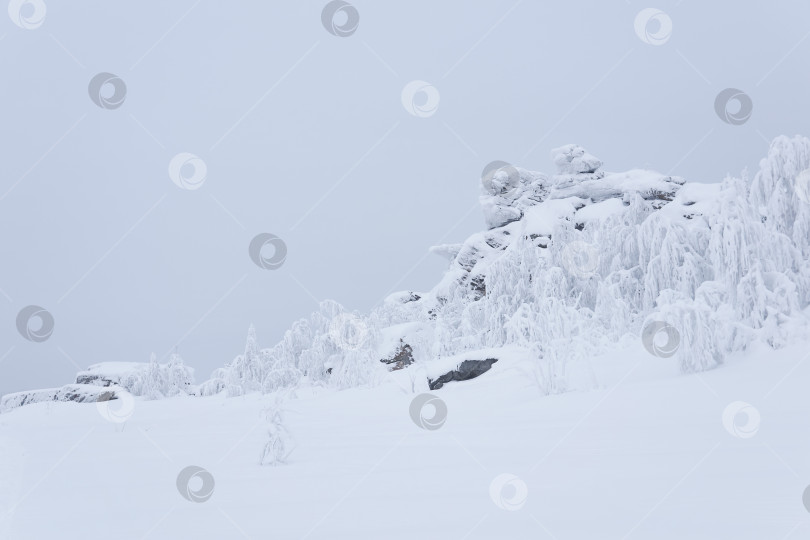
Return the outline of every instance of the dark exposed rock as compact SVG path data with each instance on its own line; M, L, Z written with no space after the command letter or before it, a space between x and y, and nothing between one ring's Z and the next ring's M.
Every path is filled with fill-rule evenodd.
M91 402L101 402L119 399L117 395L113 390L104 391L96 394L91 394L80 388L64 386L54 399L60 401L71 401L80 403Z
M472 289L476 294L475 300L477 300L485 296L486 296L486 291L485 278L482 274L474 277L470 281L470 285Z
M649 192L642 193L642 197L646 200L653 200L671 202L674 197L674 192L669 192L654 190L647 191Z
M465 270L470 271L480 259L484 258L484 254L476 247L472 245L468 245L463 247L456 257L456 261L459 266Z
M447 298L439 295L436 299L438 306L428 310L428 316L430 320L436 320L438 313L441 309L447 302Z
M103 375L84 372L80 372L76 378L76 384L89 384L98 386L107 387L114 384L118 384L119 380L113 380Z
M550 236L548 236L537 234L530 234L529 238L535 246L542 248L547 248L550 241Z
M488 236L485 241L486 241L487 245L495 249L499 249L504 247L507 245L506 242L504 242L493 236Z
M429 379L428 382L430 390L436 390L442 388L444 384L453 381L463 381L475 378L486 372L491 368L492 364L498 361L496 358L489 358L485 360L465 360L460 363L457 368L433 380Z
M392 357L379 360L380 362L390 365L389 371L394 371L402 369L408 366L414 362L412 347L401 339L400 342Z

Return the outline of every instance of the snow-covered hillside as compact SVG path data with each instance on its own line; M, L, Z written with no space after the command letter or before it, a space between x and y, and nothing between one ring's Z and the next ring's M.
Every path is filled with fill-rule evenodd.
M633 338L609 354L590 358L600 389L546 396L530 377L531 359L511 356L474 381L446 384L420 412L421 428L410 414L415 400L407 370L398 370L378 386L334 391L304 383L286 405L285 424L294 442L285 466L259 467L260 454L269 437L263 412L275 399L258 393L232 398L222 394L206 398L175 397L159 401L137 401L119 417L102 416L92 403L38 403L0 415L0 538L14 540L51 538L198 539L346 539L589 540L593 539L718 540L802 539L810 536L810 517L801 500L810 480L807 445L810 428L810 362L803 362L810 341L797 342L777 351L759 343L720 369L683 376L668 361L652 356ZM182 471L199 466L194 482L179 482ZM437 410L445 415L431 422Z
M319 312L294 324L279 345L259 351L252 330L245 352L203 384L201 394L271 391L295 384L301 377L343 389L380 380L384 367L408 367L416 389L426 389L437 364L447 364L447 358L485 359L493 354L482 349L521 347L534 359L535 375L546 393L594 387L600 383L590 372L589 359L631 335L643 340L652 354L673 358L683 372L699 372L719 366L728 356L758 341L779 348L804 329L806 320L802 313L810 298L810 203L806 170L810 168L810 140L800 137L775 139L754 178L727 178L716 184L693 183L651 171L602 172L602 162L574 144L552 151L556 174L548 176L497 162L483 172L481 203L488 230L473 235L461 244L437 246L434 251L451 259L448 271L432 291L395 293L369 315L347 313L335 302L324 302Z
M449 269L431 291L395 293L369 314L350 313L334 301L323 301L318 312L293 324L280 343L261 350L254 327L250 327L244 351L197 386L192 386L192 373L175 354L168 365L149 364L129 365L121 377L121 365L102 364L90 369L96 376L79 373L75 383L98 383L99 377L135 395L154 399L182 393L206 396L223 392L232 397L254 392L271 393L307 382L339 389L379 383L390 370L408 370L414 391L438 387L442 381L472 378L497 364L499 348L521 349L533 362L533 376L546 394L598 387L589 359L614 348L622 339L640 339L653 355L672 359L684 373L706 371L758 341L777 349L805 331L807 321L802 312L810 299L810 140L799 136L775 138L755 177L728 178L708 185L643 169L611 174L602 170L603 162L575 144L557 148L550 154L557 173L550 175L530 171L495 161L482 172L480 202L488 229L459 244L436 246L431 250L449 259ZM55 399L57 389L7 396L0 403L0 410L43 399Z
M496 161L482 172L480 201L487 229L458 244L435 246L432 251L447 258L450 267L432 290L396 292L369 314L349 313L334 301L323 301L318 312L293 324L279 344L263 350L251 325L244 351L199 384L177 353L166 363L96 363L63 388L14 393L0 399L0 539L65 537L186 538L595 538L716 539L803 538L810 534L810 468L805 457L810 425L806 349L810 339L810 139L779 137L756 173L705 185L651 171L605 172L601 161L574 144L552 151L555 174L545 175Z

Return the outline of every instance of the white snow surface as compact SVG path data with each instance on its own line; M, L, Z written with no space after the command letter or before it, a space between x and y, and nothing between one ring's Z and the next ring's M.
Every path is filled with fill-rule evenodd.
M130 374L144 369L145 364L137 362L122 362L104 362L91 365L84 371L78 372L77 377L83 375L103 377L113 377L120 378Z
M304 383L288 406L286 424L294 445L286 464L264 468L258 464L267 436L262 411L274 403L274 396L257 393L235 398L182 396L158 401L139 401L127 424L108 424L92 404L60 403L30 405L0 416L0 472L2 476L0 539L118 537L154 540L243 538L324 539L574 539L613 538L671 540L808 538L810 523L801 496L810 479L806 450L810 428L810 362L802 362L810 341L798 341L778 351L759 343L719 370L684 376L673 362L650 356L636 340L629 340L610 353L589 359L601 385L594 390L549 396L531 379L532 359L501 364L474 380L451 384L432 394L445 401L447 422L434 432L418 428L408 415L413 396L406 369L389 375L380 384L337 392ZM187 501L174 484L180 471L191 464L209 471L216 483L211 498L202 504ZM723 411L738 400L751 404L761 416L753 437L741 438L724 429ZM503 509L489 496L493 481L504 473L516 476L528 489L523 506L513 511ZM514 487L495 492L509 502Z

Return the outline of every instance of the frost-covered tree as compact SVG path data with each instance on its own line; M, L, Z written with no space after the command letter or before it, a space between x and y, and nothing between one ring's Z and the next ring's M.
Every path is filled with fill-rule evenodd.
M194 382L193 375L193 371L185 365L183 359L176 350L170 355L168 363L166 367L166 392L167 396L184 395L188 394Z
M263 359L260 353L255 328L252 323L249 327L244 353L236 357L229 366L227 386L230 395L241 395L247 392L260 390L266 367L263 363Z
M225 390L227 386L228 374L228 369L223 367L215 369L210 378L202 383L199 388L199 394L202 396L210 396L215 395Z
M147 363L134 363L122 365L101 363L91 366L90 370L84 373L90 383L106 385L113 384L122 388L133 395L140 396L150 399L160 399L177 395L184 395L194 392L194 370L185 365L181 357L176 352L171 355L167 364L160 364L154 352Z
M278 394L274 398L271 405L264 411L265 419L267 422L267 431L268 439L263 448L260 457L260 464L274 466L284 464L293 449L292 438L285 424L285 409L286 395Z
M152 353L147 368L146 375L144 381L144 385L143 394L149 399L161 399L166 396L167 391L168 381L160 365L157 360L155 353Z

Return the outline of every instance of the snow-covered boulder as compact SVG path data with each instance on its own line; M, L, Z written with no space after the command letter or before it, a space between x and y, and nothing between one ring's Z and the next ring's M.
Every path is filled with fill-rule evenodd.
M104 362L89 366L86 370L78 372L76 376L76 383L100 386L106 387L112 385L116 385L123 386L122 382L133 379L141 374L146 372L148 366L144 363L134 362Z
M574 144L570 144L556 148L551 151L552 160L557 169L557 175L594 174L602 165L602 161L587 152L581 146Z
M455 259L460 251L463 247L463 243L457 243L453 244L442 244L430 247L429 250L430 252L438 255L446 259L451 262Z
M549 179L545 175L525 170L504 162L497 161L489 164L483 171L481 180L482 194L479 199L487 226L491 229L502 226L521 219L526 208L535 204L546 196L549 186Z

